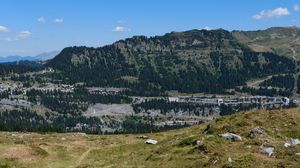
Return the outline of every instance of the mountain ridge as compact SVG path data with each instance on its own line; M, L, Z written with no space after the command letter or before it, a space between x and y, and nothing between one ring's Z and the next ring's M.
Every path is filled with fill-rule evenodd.
M154 90L177 90L185 92L223 92L222 88L232 88L239 85L243 85L247 79L261 77L275 73L293 73L295 66L294 60L270 51L264 51L258 52L252 49L247 43L243 43L238 39L234 33L221 29L215 30L193 30L181 32L173 32L160 36L147 37L143 36L136 36L118 41L110 45L96 48L80 47L66 48L48 63L47 65L62 72L67 76L71 83L78 82L85 82L89 85L112 86L123 86L133 85ZM123 80L127 75L139 79L133 84L129 81Z
M41 53L37 55L33 56L22 56L16 55L4 56L0 57L0 63L8 63L22 61L44 61L49 60L55 57L60 51L50 51L52 52L47 52Z

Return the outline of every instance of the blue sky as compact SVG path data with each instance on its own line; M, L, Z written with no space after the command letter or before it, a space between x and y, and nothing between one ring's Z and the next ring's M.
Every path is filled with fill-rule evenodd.
M38 0L1 0L0 4L0 56L13 55L33 55L45 52L59 50L69 46L80 45L92 46L97 47L112 43L117 40L136 35L144 35L148 36L159 35L173 31L182 31L192 29L197 29L210 28L208 29L223 28L229 30L249 30L264 29L275 26L300 26L300 0L190 0Z

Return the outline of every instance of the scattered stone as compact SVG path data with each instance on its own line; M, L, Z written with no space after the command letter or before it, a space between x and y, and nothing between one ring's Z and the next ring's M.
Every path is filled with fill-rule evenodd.
M253 147L251 145L247 145L246 148L251 149Z
M136 137L137 138L144 139L148 139L149 137L145 135L141 135Z
M295 153L295 155L300 156L300 151L299 153Z
M263 128L259 126L258 126L254 128L250 131L252 132L260 134L263 134L265 132Z
M286 140L285 145L284 143L284 147L292 147L297 145L300 144L300 140L299 139L295 139L291 138L290 140Z
M224 139L234 141L241 141L242 140L241 136L237 135L238 134L228 133L223 133L225 134L220 134L218 135L224 138Z
M63 141L67 139L63 137L63 138L60 139L63 140Z
M213 166L214 165L218 162L218 158L214 160L212 162Z
M274 152L275 148L273 147L265 147L262 145L261 144L260 148L264 153L268 154L269 158Z
M153 144L154 145L158 143L156 140L149 139L145 141L145 144Z
M231 157L228 157L228 162L231 163L233 161Z
M252 138L256 138L255 137L260 134L264 134L265 132L263 128L259 126L256 127L252 129L251 128L250 135L248 135Z
M202 141L198 140L196 142L197 145L202 145Z

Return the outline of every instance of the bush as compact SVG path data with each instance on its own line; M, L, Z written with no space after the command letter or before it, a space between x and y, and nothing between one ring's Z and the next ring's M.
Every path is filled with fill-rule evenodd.
M184 147L185 146L196 145L196 142L195 137L190 137L183 139L179 144L179 146Z

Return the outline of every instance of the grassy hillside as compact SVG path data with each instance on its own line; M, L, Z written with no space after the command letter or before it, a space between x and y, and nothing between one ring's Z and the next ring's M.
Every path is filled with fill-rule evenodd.
M300 108L294 109L267 111L261 110L238 113L234 115L220 118L204 124L182 129L152 134L147 134L151 138L159 141L157 145L148 145L144 144L145 140L136 138L137 135L102 135L66 134L49 134L2 132L0 134L0 167L27 167L38 168L49 167L53 168L58 167L69 168L82 167L162 167L294 167L298 167L300 162L300 157L294 153L300 153L300 145L294 147L286 148L283 145L286 138L300 138ZM221 138L218 135L227 132L233 132L242 136L242 141L232 142ZM258 134L254 139L249 136L250 130L256 126L260 126L266 131L262 134ZM271 146L275 148L275 153L270 157L261 151L260 147L263 143L264 146ZM195 143L198 139L202 142L199 144ZM230 156L232 162L227 161Z
M278 53L276 54L287 56L295 59L298 60L300 59L300 28L298 27L275 27L264 30L250 31L234 31L233 34L239 41L245 44L246 44L252 49L258 52L267 52L265 51L271 52Z

